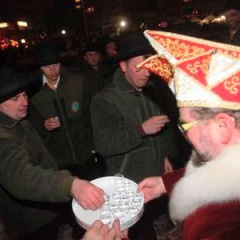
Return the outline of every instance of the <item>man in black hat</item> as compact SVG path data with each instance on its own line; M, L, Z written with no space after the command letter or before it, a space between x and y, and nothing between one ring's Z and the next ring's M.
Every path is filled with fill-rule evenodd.
M117 52L117 41L109 36L107 35L103 36L103 37L101 41L104 55L107 57L111 57L117 54L118 50Z
M90 99L89 92L81 77L76 74L69 73L65 67L61 65L59 54L55 45L51 42L46 42L38 46L36 53L36 63L40 68L36 78L40 78L43 83L41 90L30 99L33 107L40 115L39 119L34 118L35 111L30 111L30 119L40 134L45 140L46 146L54 158L60 168L68 169L73 173L81 177L89 180L95 178L93 166L95 165L93 152L92 134L90 122L90 115L89 111L90 103ZM40 122L43 125L45 126L41 128L35 124Z
M28 240L43 239L55 239L55 229L58 226L53 223L66 206L62 204L69 202L71 196L75 198L83 208L97 209L103 204L104 200L103 198L104 192L100 189L85 180L81 180L73 176L67 171L63 170L59 171L54 161L45 147L42 141L26 119L28 108L28 99L26 89L31 87L34 82L25 78L23 80L10 69L1 67L0 72L0 153L1 157L0 166L0 196L1 200L0 207L0 215L8 232L12 234L18 234L20 239Z
M102 56L99 43L94 42L88 42L85 47L81 53L82 54L83 54L84 63L77 72L81 75L85 84L87 85L90 92L91 97L95 95L100 92L108 83L109 82L108 75L109 69L105 67L105 66L102 62Z
M223 41L224 43L240 46L240 4L239 0L230 0L226 5L225 12L226 22L228 26L228 31L227 33L222 35Z
M101 93L93 97L91 108L91 117L93 129L94 141L96 151L105 157L108 175L112 175L120 173L138 183L147 176L152 176L159 175L172 169L168 157L176 158L179 154L173 134L173 129L168 117L162 110L161 105L158 88L149 83L150 72L144 69L137 68L137 65L154 52L151 46L141 33L132 33L121 38L119 42L119 53L111 58L112 62L119 62L120 67L114 74L112 83L105 88ZM143 224L148 221L151 222L153 216L149 216L142 224L136 232L138 236L134 235L129 238L134 239L154 239L154 236L145 229L152 224ZM149 212L146 207L146 214L151 213L150 215L157 212L155 207Z

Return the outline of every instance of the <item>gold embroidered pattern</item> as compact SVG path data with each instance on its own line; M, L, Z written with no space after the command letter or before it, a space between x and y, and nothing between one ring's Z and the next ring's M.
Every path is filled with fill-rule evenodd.
M232 57L233 58L238 58L236 59L240 58L240 53L230 51L221 49L218 49L218 53L220 53L226 56Z
M199 69L207 75L208 73L209 66L211 57L207 57L209 58L203 60L202 62L198 61L194 62L194 64L189 64L187 65L187 69L193 74L197 74L199 70Z
M228 90L231 94L235 95L239 92L240 80L238 76L234 76L228 81L224 82L224 86L226 90Z
M148 65L150 70L153 64L155 73L159 72L159 75L163 74L168 77L170 73L173 75L171 81L171 88L175 93L177 101L179 107L222 107L232 109L240 110L240 102L239 98L240 94L240 48L235 46L210 41L173 33L146 30L144 33L147 38L157 52L159 58L165 58L171 64L172 68L167 65L166 61L156 59ZM149 62L145 62L147 65ZM167 72L163 72L167 69Z
M177 40L174 40L174 41L170 38L163 38L156 36L154 36L154 39L159 42L162 46L166 48L167 52L168 51L175 57L180 61L183 61L187 59L196 57L197 56L202 55L206 52L204 48L195 46L189 46L189 44L186 44Z
M164 78L167 79L171 78L172 74L172 69L171 65L165 62L162 62L160 59L156 58L152 58L150 62L145 65L148 68L146 69L151 69L156 73L157 73Z

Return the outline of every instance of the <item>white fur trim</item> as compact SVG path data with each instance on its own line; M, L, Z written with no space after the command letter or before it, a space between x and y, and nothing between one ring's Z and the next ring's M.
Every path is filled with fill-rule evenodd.
M173 190L170 200L170 216L174 222L181 222L189 215L198 209L198 208L211 203L219 203L234 200L240 200L240 156L239 158L240 150L240 143L226 148L217 158L203 164L196 164L195 156L192 156L187 166L186 172L184 176L176 185Z

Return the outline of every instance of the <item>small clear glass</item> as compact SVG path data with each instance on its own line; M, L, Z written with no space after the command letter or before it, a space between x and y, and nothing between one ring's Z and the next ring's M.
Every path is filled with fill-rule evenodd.
M138 212L138 209L136 207L132 206L130 207L129 208L129 212L131 216L132 217L136 216Z
M122 174L116 174L114 177L116 191L124 191L125 184L124 177Z
M109 207L110 210L112 211L116 211L118 209L118 205L114 202L115 203L111 203Z
M104 208L103 206L100 210L100 216L106 215L110 215L110 211L109 207L104 206Z

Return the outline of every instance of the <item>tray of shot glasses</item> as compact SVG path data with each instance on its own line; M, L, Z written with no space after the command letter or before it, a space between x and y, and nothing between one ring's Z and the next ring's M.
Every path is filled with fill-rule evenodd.
M133 225L138 221L142 214L144 210L144 197L142 193L137 191L137 184L131 180L123 177L122 175L118 175L114 176L111 176L99 178L90 182L103 189L105 193L105 202L103 206L99 209L95 211L91 210L84 210L73 198L72 204L72 208L77 221L79 225L86 229L88 229L95 220L100 220L111 227L114 220L119 218L121 230L127 229Z

